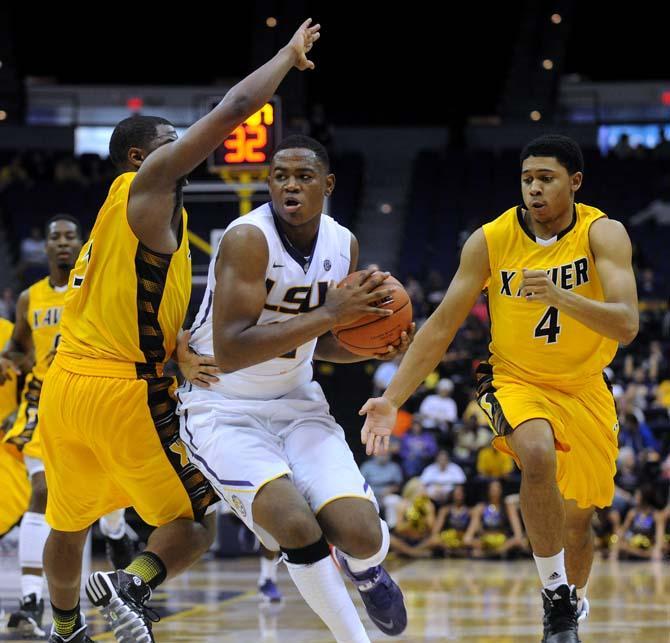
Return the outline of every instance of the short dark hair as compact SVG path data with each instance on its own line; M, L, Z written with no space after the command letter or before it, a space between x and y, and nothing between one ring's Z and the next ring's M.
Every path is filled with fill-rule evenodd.
M83 239L82 229L79 220L73 216L68 214L56 214L47 221L45 225L45 237L48 237L49 231L51 224L60 221L66 221L72 223L76 226L77 236L78 234L79 239Z
M528 143L522 150L520 158L520 164L522 165L525 159L531 156L555 157L561 166L566 168L568 174L573 174L577 172L583 172L584 166L584 162L582 152L577 142L569 137L557 134L547 134L539 137Z
M317 140L307 136L301 135L292 135L285 138L278 144L273 153L271 161L279 151L286 149L294 149L299 148L313 151L328 173L330 169L330 161L328 153L325 147Z
M156 116L134 115L119 122L114 129L109 144L110 159L117 169L121 169L126 165L128 151L131 147L146 148L156 135L157 126L161 124L172 125L169 120Z

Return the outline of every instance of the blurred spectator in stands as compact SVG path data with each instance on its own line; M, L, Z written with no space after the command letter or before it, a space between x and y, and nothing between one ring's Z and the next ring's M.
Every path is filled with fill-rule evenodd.
M629 225L635 226L643 224L649 221L654 222L659 225L670 225L670 197L666 195L653 200L648 206L629 218Z
M603 559L609 558L612 550L615 548L618 537L618 531L620 527L620 514L615 510L611 508L597 508L592 517L592 526L594 534L594 550L600 553Z
M633 413L629 413L624 417L619 430L619 447L630 447L637 457L645 450L659 452L659 444L650 428L643 419L641 420Z
M465 503L465 490L463 485L457 485L452 492L451 503L439 509L432 532L430 544L431 548L442 552L446 555L452 557L463 557L468 552L462 540L469 525L472 511Z
M620 449L617 459L617 471L614 478L615 488L615 492L612 504L612 510L617 512L617 525L622 522L629 508L633 505L634 499L634 494L640 483L639 473L637 469L636 456L634 451L630 446L625 446Z
M51 154L43 150L33 150L27 157L24 164L31 179L39 181L49 181L53 179L53 163Z
M655 148L653 148L652 157L657 160L670 160L670 142L665 136L665 130L662 125L659 129L659 141Z
M361 472L363 476L372 489L380 506L383 506L384 500L389 494L399 494L403 481L403 475L401 467L396 463L391 460L389 454L376 456L365 461L361 467Z
M0 167L0 192L11 185L17 183L22 183L26 184L30 183L30 179L29 174L23 163L21 155L17 154L7 165Z
M620 137L615 146L611 150L611 154L616 158L620 160L635 158L637 156L636 151L630 144L629 134L623 133Z
M614 372L609 366L604 369L604 374L612 389L612 394L617 404L619 400L624 394L624 389L622 385L618 382Z
M488 479L496 479L505 478L515 471L514 462L511 456L496 449L491 444L481 449L477 456L477 461L476 465L477 473L480 477Z
M479 450L489 444L493 434L486 424L481 424L482 420L473 414L468 415L464 414L465 421L461 428L456 433L456 443L453 453L454 457L462 461L474 463L476 454ZM484 416L483 422L487 422Z
M431 555L430 546L430 540L435 520L436 512L435 508L419 478L412 478L405 485L403 489L402 498L397 506L397 519L391 531L390 538L390 548L398 554L411 557L427 557Z
M15 319L15 315L16 301L13 289L7 286L3 291L0 300L0 317L7 319L13 322ZM4 349L0 346L0 350Z
M458 418L457 406L451 395L455 386L451 380L446 378L438 381L436 388L437 394L428 395L421 403L419 411L422 417L422 423L425 429L438 429L445 432Z
M640 301L659 301L666 299L666 293L662 277L656 274L652 268L647 268L638 273L637 284L638 297Z
M489 428L488 417L477 401L477 393L475 389L471 389L469 395L470 399L462 415L462 419L467 422L471 418L475 418L477 425L487 428Z
M423 288L421 284L417 279L410 275L405 279L404 286L407 293L410 298L412 305L414 320L419 322L425 318L425 296Z
M634 359L632 355L628 354L624 360L624 376L629 382L624 394L624 400L628 403L622 406L629 412L633 412L638 409L644 412L647 409L648 403L654 399L654 383L651 381L649 372L645 366L641 365L634 368ZM642 420L643 416L638 419Z
M632 559L661 560L665 544L665 513L655 506L655 490L652 485L645 485L635 492L635 504L628 512L625 519L618 532L616 544L612 549L611 556L615 559L621 556Z
M393 360L389 361L382 361L376 369L373 376L374 395L379 396L383 394L398 369L402 356L400 355Z
M430 315L437 307L441 302L445 293L444 279L441 273L436 270L431 270L428 275L425 291L426 295L427 314Z
M333 127L327 120L324 106L320 103L316 103L312 108L309 125L309 136L320 142L326 149L332 159L334 155L334 131Z
M58 183L67 183L81 185L86 185L87 181L82 173L79 165L73 157L69 156L59 160L55 165L54 174L54 180Z
M489 317L487 301L485 296L482 292L478 298L470 313L474 317L487 327L488 327L489 323Z
M657 340L652 340L649 345L649 353L642 363L642 367L647 371L649 380L655 383L668 372L668 361L664 354L661 342Z
M45 244L45 240L42 233L42 229L38 226L32 226L30 236L22 240L20 246L20 255L21 263L25 266L47 266L47 260Z
M420 417L415 415L411 428L401 439L399 454L401 460L401 464L406 477L413 477L421 474L424 468L434 457L438 450L436 439L432 434L424 431Z
M427 466L421 475L421 480L426 489L429 496L435 503L438 506L445 504L449 499L452 491L457 484L462 484L466 482L466 477L462 468L458 465L450 461L449 453L443 449L438 452L435 462Z
M472 513L472 519L463 540L465 545L472 548L472 554L474 558L491 557L496 558L506 556L511 550L524 550L525 542L516 504L512 502L508 503L503 500L502 485L499 481L492 481L489 485L486 502L478 503Z

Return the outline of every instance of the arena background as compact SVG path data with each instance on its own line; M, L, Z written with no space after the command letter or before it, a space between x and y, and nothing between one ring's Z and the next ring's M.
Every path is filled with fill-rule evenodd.
M456 269L462 242L480 225L520 202L519 149L542 132L566 133L582 145L586 176L577 200L595 206L624 223L633 242L641 321L638 339L620 350L610 369L620 418L621 469L617 477L619 517L635 504L635 492L646 484L653 487L655 508L667 507L670 478L670 312L668 308L670 255L670 68L667 63L667 11L646 1L619 10L604 2L518 0L463 7L382 3L263 2L137 6L51 6L43 9L11 1L0 6L0 315L12 320L17 294L47 273L39 251L45 221L58 212L77 216L88 233L115 174L105 149L114 124L132 113L163 115L185 129L233 84L283 46L304 16L322 24L322 37L313 52L315 72L290 72L272 104L273 122L261 119L272 141L292 133L307 133L327 145L338 184L326 210L355 233L361 245L361 267L375 263L397 276L410 292L418 325L435 309ZM491 479L502 479L505 496L518 492L519 474L505 463L487 464L485 432L472 406L475 366L487 355L488 314L481 298L437 370L409 401L392 452L401 478L381 495L400 493L404 482L423 473L443 448L465 474L467 504L484 501ZM185 203L190 215L194 276L191 316L200 304L211 245L232 218L265 201L264 163L222 163L223 153L193 172ZM601 608L582 640L590 641L604 631L614 640L667 641L670 611L663 584L668 571L666 562L617 568L614 579L642 575L627 589L601 593ZM394 366L370 362L350 365L315 364L315 372L361 466L366 460L359 442L359 406L389 378ZM229 556L239 575L253 568L236 558L256 552L253 538L229 515L222 515L214 563L224 585ZM447 624L417 630L405 640L504 640L493 632L470 631L458 609ZM652 596L656 610L650 624L639 614L623 634L617 627L616 601L638 600ZM322 640L318 622L309 624L312 634L289 635L292 603L275 624L275 640ZM598 524L602 555L607 558L614 528L610 514L601 515ZM531 640L535 620L531 617L505 640ZM2 600L13 599L10 564L3 565ZM459 588L439 586L438 570L433 591L446 597ZM261 635L252 626L242 638L210 640L257 640ZM147 530L136 518L130 523L142 539ZM442 391L433 412L423 401ZM432 500L439 507L446 499L436 493ZM514 554L523 566L527 553Z

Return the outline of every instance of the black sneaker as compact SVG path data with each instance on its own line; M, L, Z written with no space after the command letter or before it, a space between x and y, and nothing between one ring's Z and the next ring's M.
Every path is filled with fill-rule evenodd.
M544 613L543 625L544 629L543 643L579 643L577 617L577 599L575 586L561 585L555 590L542 589L542 594Z
M131 563L136 554L136 548L133 540L125 533L122 538L116 540L105 536L105 545L107 558L113 569L123 569Z
M156 622L160 619L156 613L145 605L151 596L151 588L136 575L127 573L121 569L114 572L94 572L89 578L85 587L87 596L93 605L98 607L114 634L117 641L124 643L155 643L152 631L152 622Z
M45 632L42 628L42 620L44 609L44 600L37 601L36 593L31 593L20 601L18 610L10 615L7 627L11 630L15 630L17 634L24 638L39 637L45 637Z
M78 630L67 637L63 637L52 630L47 643L95 643L87 634L87 627L85 622L85 618L83 612L80 615L82 625Z

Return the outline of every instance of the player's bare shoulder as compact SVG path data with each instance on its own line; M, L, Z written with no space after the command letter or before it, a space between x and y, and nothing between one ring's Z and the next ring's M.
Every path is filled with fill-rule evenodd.
M593 253L595 258L603 254L612 255L620 253L631 253L631 241L625 226L619 221L606 217L602 217L592 223L589 230L589 244Z

